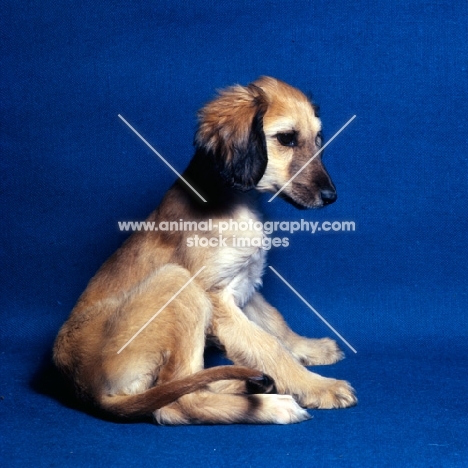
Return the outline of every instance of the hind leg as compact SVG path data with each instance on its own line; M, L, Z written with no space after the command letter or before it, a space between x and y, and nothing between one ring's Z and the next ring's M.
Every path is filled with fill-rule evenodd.
M203 368L203 354L205 338L205 331L211 319L211 304L205 292L193 281L175 297L174 296L191 278L189 271L175 265L166 265L144 281L128 294L105 325L107 335L102 353L104 360L104 374L110 387L106 389L106 393L115 394L130 394L141 393L156 383L164 383L193 374Z
M310 415L296 403L294 399L288 395L265 394L253 395L218 394L207 391L200 391L181 397L175 402L154 412L154 419L160 424L230 424L234 423L273 424L288 424L300 422L309 419Z

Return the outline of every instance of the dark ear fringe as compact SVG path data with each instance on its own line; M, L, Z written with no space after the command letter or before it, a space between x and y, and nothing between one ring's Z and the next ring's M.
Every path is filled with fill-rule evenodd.
M319 118L320 116L320 107L318 104L314 103L313 94L310 92L306 92L305 94L310 102L312 107L314 111L315 117Z
M312 104L311 102L314 111L315 117L319 118L320 116L320 107L319 105L312 102Z
M268 102L263 90L253 83L242 89L251 97L243 105L244 114L250 116L248 121L242 122L242 127L235 119L241 113L233 111L233 116L217 128L212 128L212 132L205 131L204 140L199 130L196 135L195 142L198 150L204 150L205 154L211 159L212 163L226 185L244 191L252 189L259 182L265 171L267 163L267 154L265 136L263 130L263 118L268 106ZM211 143L203 147L205 141L209 142L216 141L215 146ZM222 103L228 107L230 101ZM214 133L217 138L212 138Z
M263 117L267 108L262 102L253 118L247 142L243 145L235 145L232 149L232 156L228 166L227 165L221 173L224 179L229 181L232 186L243 191L249 190L255 187L265 172L267 164L267 154L265 136L263 130Z

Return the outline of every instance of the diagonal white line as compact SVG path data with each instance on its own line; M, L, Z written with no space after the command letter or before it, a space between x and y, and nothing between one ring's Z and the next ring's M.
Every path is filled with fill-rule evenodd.
M116 353L119 354L139 335L158 315L178 296L206 267L204 265L194 276L189 279L189 281L184 284L166 303L163 307L162 307L142 326L138 332L134 334L132 338Z
M176 175L196 194L203 202L207 202L195 189L170 163L152 146L126 119L121 115L119 113L118 116L137 136L157 155Z
M343 341L354 353L358 352L350 345L348 341L344 339L342 335L323 318L321 314L306 301L279 273L271 266L268 267L289 287L307 306L313 312Z
M310 160L305 163L297 173L293 176L267 201L270 202L273 200L284 190L287 185L291 182L311 163L330 143L356 118L356 115L354 115L342 126L324 146L320 148L320 150L315 153Z

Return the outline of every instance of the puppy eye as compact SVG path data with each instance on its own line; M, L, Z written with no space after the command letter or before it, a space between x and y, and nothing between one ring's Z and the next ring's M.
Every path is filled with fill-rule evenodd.
M320 131L319 131L316 136L315 140L315 144L319 149L322 146L323 140L322 132Z
M282 146L293 147L297 145L297 137L296 132L289 132L287 133L278 133L276 136L278 141Z

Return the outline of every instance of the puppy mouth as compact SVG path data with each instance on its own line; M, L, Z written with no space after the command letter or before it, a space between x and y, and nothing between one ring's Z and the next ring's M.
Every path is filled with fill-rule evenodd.
M323 208L324 206L323 202L319 201L321 202L317 203L316 199L309 202L303 200L299 197L293 195L295 194L288 194L283 191L278 196L293 206L297 209L303 210L310 209L316 209Z

